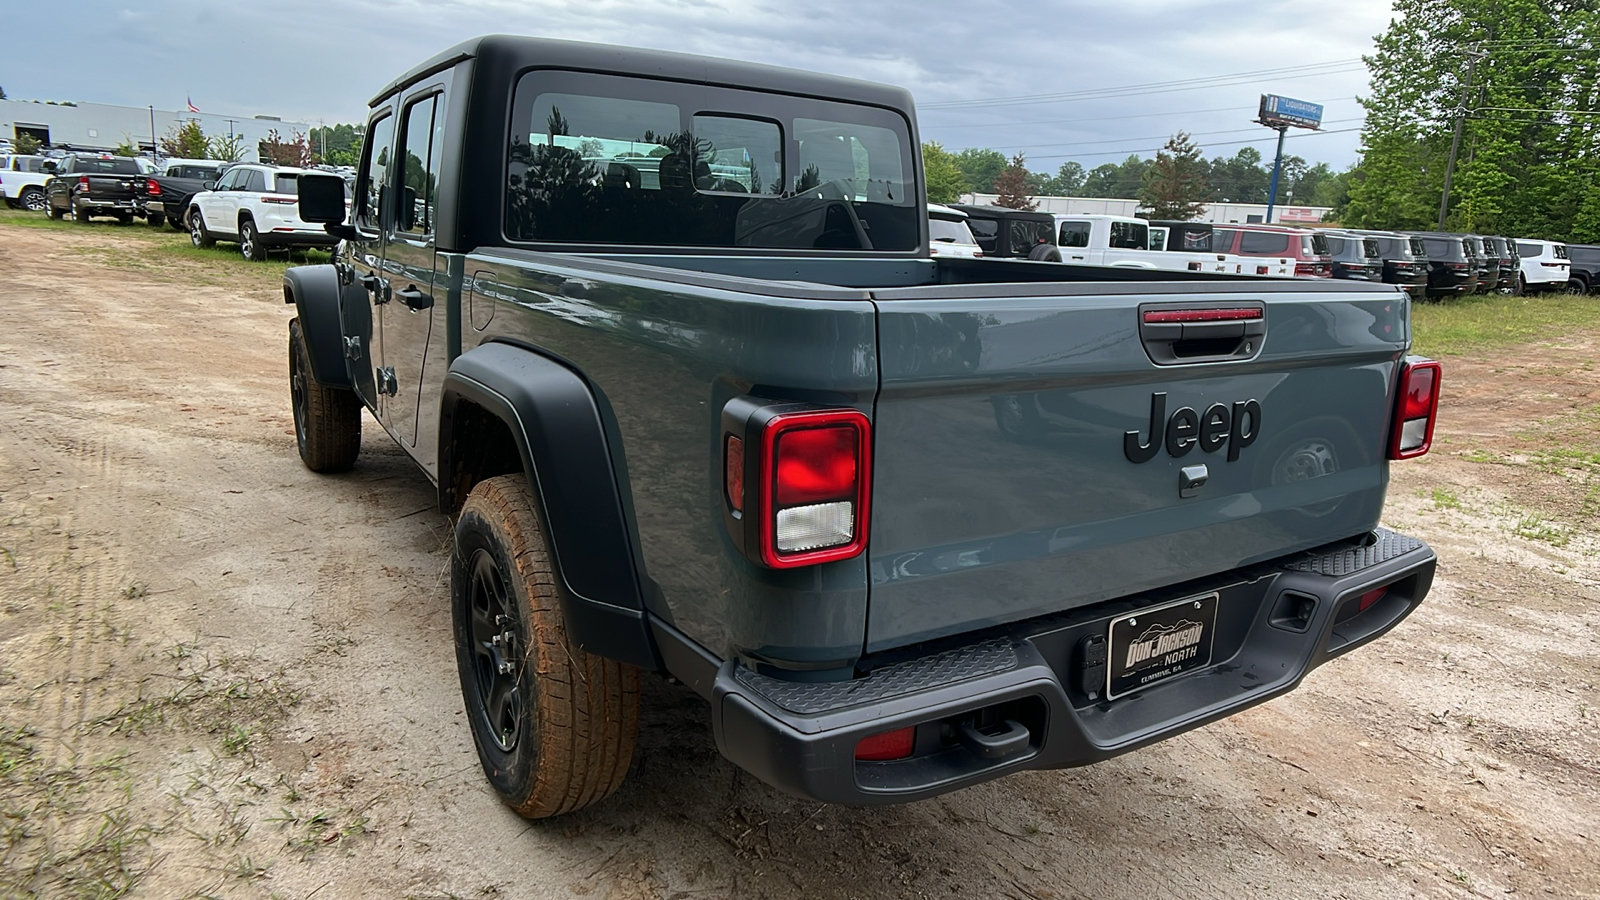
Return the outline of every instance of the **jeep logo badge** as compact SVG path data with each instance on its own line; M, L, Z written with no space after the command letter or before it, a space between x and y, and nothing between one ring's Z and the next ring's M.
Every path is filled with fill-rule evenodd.
M1124 453L1132 463L1144 463L1155 457L1162 447L1174 458L1185 456L1197 445L1206 453L1214 452L1227 445L1227 461L1237 461L1242 450L1255 442L1261 430L1262 407L1257 400L1237 401L1228 406L1222 403L1213 404L1200 414L1190 407L1182 407L1173 412L1169 420L1166 416L1167 393L1152 393L1148 441L1142 441L1138 431L1124 432Z

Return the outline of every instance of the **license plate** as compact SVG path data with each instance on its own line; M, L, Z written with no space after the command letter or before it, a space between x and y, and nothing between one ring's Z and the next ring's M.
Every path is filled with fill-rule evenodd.
M1208 666L1211 659L1219 594L1211 593L1133 612L1113 620L1109 629L1108 679L1106 697L1110 700Z

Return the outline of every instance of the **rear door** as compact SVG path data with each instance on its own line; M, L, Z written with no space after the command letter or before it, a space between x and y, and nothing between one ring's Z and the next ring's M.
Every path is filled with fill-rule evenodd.
M1385 451L1390 391L1408 335L1408 306L1392 290L1355 282L1184 283L1181 295L1160 284L995 285L986 299L972 299L970 286L878 290L881 389L875 409L868 652L1055 612L1215 573L1359 534L1377 524L1388 478ZM1243 310L1238 319L1184 335L1191 325L1144 322L1145 312Z
M384 425L431 473L436 452L430 440L427 446L418 446L418 415L424 400L423 385L430 381L442 384L442 373L429 372L430 365L443 366L443 359L434 359L443 348L446 296L435 297L435 239L434 230L440 158L443 149L444 97L442 85L435 85L410 94L401 107L394 170L396 203L389 227L383 268L390 285L390 301L384 305L382 320L382 360L394 381L396 394L385 410Z

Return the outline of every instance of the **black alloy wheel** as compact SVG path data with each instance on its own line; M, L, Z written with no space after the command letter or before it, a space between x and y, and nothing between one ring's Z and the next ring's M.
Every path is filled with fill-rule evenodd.
M473 669L477 701L469 713L480 716L499 750L508 753L514 750L522 736L524 722L520 682L526 641L515 615L515 603L508 591L505 578L494 556L486 548L477 548L469 564L470 577L468 592ZM534 717L528 717L527 726L532 729Z

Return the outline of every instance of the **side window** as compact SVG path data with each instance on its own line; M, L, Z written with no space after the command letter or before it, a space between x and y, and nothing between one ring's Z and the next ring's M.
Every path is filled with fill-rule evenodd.
M1248 231L1243 233L1240 243L1240 253L1244 255L1267 256L1278 256L1287 255L1290 251L1290 235L1286 233L1272 232L1252 232Z
M412 102L405 110L401 146L401 195L396 209L395 226L398 231L421 235L431 234L433 213L437 190L438 163L433 154L433 135L437 94Z
M260 170L249 170L246 181L241 189L249 192L266 193L266 178L265 173Z
M355 194L356 207L354 220L357 227L377 231L382 220L383 205L387 195L387 179L394 125L393 115L386 114L372 122L367 131L367 139Z
M1066 248L1084 248L1089 246L1090 222L1062 222L1059 231L1059 246Z
M231 169L218 180L214 190L219 191L226 191L232 189L236 179L240 176L241 170L237 169Z
M980 247L991 253L995 252L999 233L999 224L995 219L969 218L968 225Z
M1117 249L1146 249L1148 245L1148 227L1142 224L1126 222L1112 222L1109 237L1109 247Z

